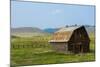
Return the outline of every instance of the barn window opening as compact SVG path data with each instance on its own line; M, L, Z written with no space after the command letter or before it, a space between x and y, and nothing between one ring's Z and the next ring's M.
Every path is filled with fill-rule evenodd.
M80 39L82 37L81 33L80 35L79 33Z

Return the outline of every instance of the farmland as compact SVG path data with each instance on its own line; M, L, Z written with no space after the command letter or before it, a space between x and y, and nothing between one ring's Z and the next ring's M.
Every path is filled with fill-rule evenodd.
M93 61L95 60L95 38L94 34L91 33L90 36L91 41L90 46L90 52L86 53L74 54L64 54L55 52L52 48L52 47L48 42L48 40L50 40L52 36L48 35L50 36L41 36L25 37L19 37L15 36L11 37L11 66L30 65L46 64L51 64L62 63L77 62Z

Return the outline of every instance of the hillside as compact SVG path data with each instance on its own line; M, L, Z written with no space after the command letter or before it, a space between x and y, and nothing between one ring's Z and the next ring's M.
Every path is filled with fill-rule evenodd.
M48 29L44 29L44 31L49 33L53 33L60 29L61 28L46 28Z
M21 27L19 28L11 28L11 35L16 36L25 37L38 36L50 35L50 33L48 33L38 28L34 27Z

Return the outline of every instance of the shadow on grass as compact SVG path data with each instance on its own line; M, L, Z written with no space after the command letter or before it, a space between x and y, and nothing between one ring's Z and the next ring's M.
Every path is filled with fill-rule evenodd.
M95 53L95 50L90 50L89 53Z

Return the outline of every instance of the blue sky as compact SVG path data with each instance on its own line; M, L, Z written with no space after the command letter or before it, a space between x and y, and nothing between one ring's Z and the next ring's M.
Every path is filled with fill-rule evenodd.
M66 25L71 25L75 24L82 25L88 24L86 25L94 25L95 23L95 6L91 5L93 6L88 6L84 5L86 6L79 5L59 4L44 3L28 2L12 1L11 4L11 27L37 27L42 29L47 28L55 28L62 27Z

